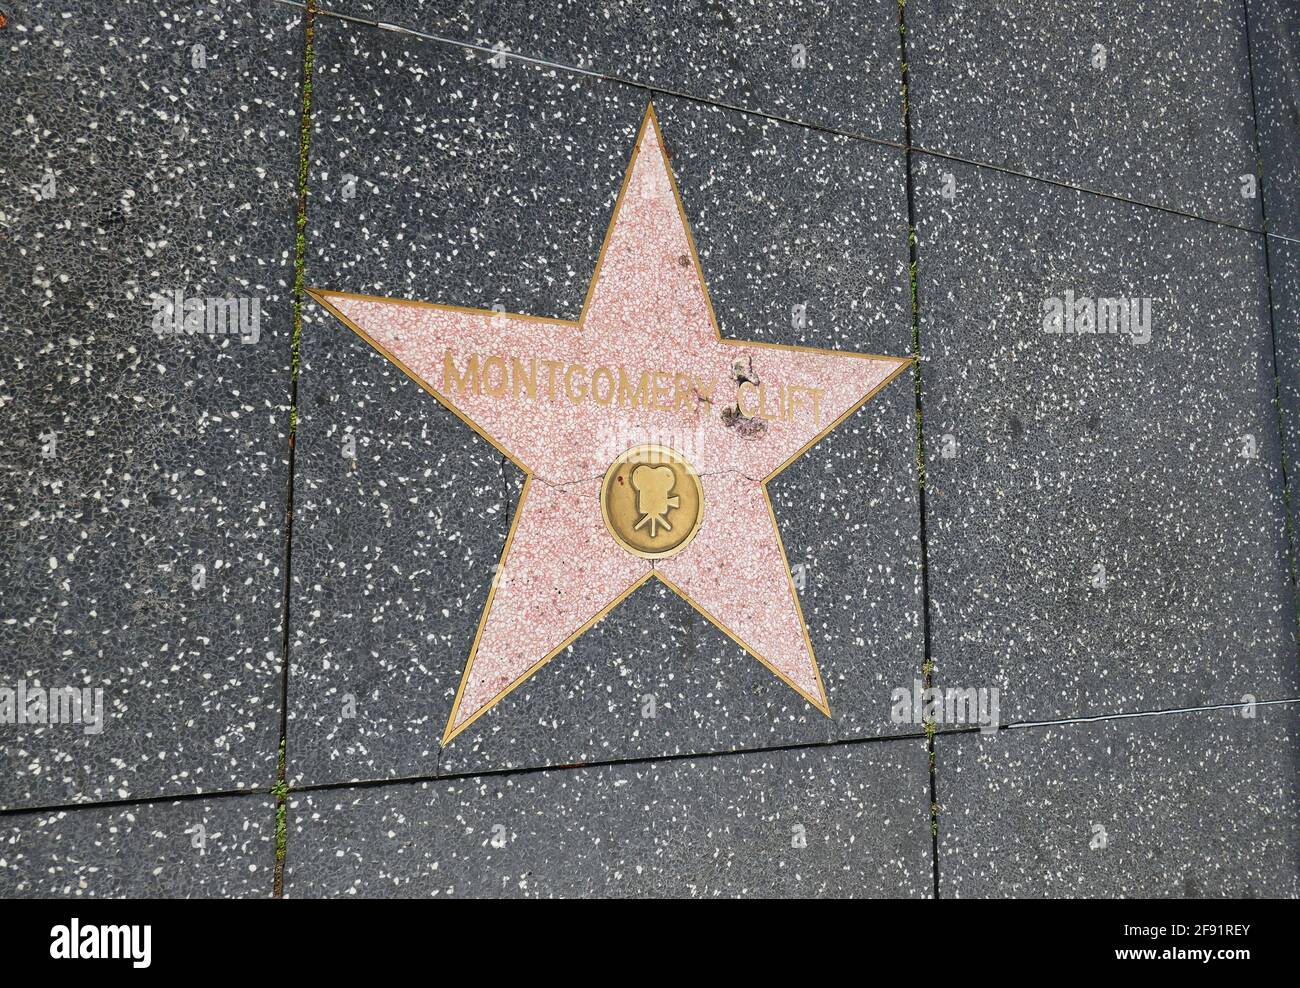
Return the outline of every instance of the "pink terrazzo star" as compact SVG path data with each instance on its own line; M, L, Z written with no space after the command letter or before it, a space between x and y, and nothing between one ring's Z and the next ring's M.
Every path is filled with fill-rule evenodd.
M909 365L910 359L724 340L719 332L652 106L647 111L581 315L576 322L315 290L313 296L526 472L526 482L442 741L445 745L647 580L658 577L825 715L830 711L765 484ZM602 517L600 492L606 471L621 453L646 442L671 447L693 465L704 491L699 530L674 556L646 559L618 545Z

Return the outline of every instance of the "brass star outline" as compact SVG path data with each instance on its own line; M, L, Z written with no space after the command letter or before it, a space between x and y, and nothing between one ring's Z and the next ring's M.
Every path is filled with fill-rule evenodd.
M763 348L864 358L898 364L886 377L759 482L784 564L786 579L822 695L826 692L797 591L793 584L788 557L768 489L769 483L914 363L913 359L803 346L724 338L721 332L693 236L652 101L644 114L579 316L571 320L311 288L306 293L425 390L524 473L525 480L440 743L445 747L649 580L655 577L826 717L832 716L828 702L808 694L666 576L652 569L600 609L591 618L509 684L457 728L454 724L493 602L498 581L515 535L535 473L450 400L334 306L330 298L346 298L393 303L581 329L586 319L635 164L647 131L653 127L660 153L715 338L721 343L746 348Z

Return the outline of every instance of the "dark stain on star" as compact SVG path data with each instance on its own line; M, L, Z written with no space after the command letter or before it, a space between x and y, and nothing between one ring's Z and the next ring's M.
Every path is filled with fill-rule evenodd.
M745 416L738 405L725 407L721 414L721 420L725 426L734 430L740 438L750 440L759 438L767 429L767 424L764 420Z
M750 383L756 386L760 385L761 381L753 366L752 356L745 359L739 359L732 363L732 376L737 389L737 400L735 404L724 407L720 417L725 426L735 430L742 439L758 439L768 428L766 421L746 416L740 408L739 389L745 383Z

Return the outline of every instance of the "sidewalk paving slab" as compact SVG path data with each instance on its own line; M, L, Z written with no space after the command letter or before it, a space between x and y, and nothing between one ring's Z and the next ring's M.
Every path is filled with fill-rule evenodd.
M936 781L939 806L939 872L941 897L1006 897L1293 898L1300 894L1300 791L1297 787L1300 711L1296 705L1256 706L1248 718L1239 710L1201 711L999 731L993 738L974 733L939 735L936 740Z
M1269 232L1300 240L1300 127L1300 7L1290 0L1248 0L1248 5L1258 141L1263 177L1263 200Z
M651 87L814 126L899 142L903 140L903 117L898 85L899 41L897 0L834 0L810 5L797 0L750 0L737 4L654 5L627 0L612 0L595 10L580 0L474 0L453 4L427 0L328 0L324 10L379 21L445 38L575 67ZM492 51L476 51L470 57L510 64Z
M8 898L266 898L272 894L276 851L274 800L251 794L109 807L85 807L9 815L0 819L0 883Z
M1300 695L1293 589L1290 581L1263 236L984 169L920 155L916 175L932 653L938 686L999 688L1002 721L1048 720ZM1149 337L1134 317L1128 335L1051 333L1055 305L1065 306L1069 292L1084 326L1084 299L1129 298L1131 315L1149 298Z
M732 749L912 731L888 721L890 690L911 681L921 667L918 521L913 462L914 404L906 381L896 382L771 484L790 559L805 566L804 604L836 719L829 722L682 602L656 585L641 588L438 755L437 749L518 497L523 474L313 302L304 335L294 559L294 618L288 754L290 780L301 785ZM318 24L308 281L317 287L576 319L648 97L642 90L521 65L501 69L436 43L324 17ZM655 102L724 336L903 355L910 351L905 187L901 152L661 96ZM807 325L792 327L795 304L807 304ZM343 454L351 431L356 460Z
M0 38L0 172L16 195L0 208L0 236L10 242L8 292L0 296L0 320L6 340L0 421L9 467L0 498L0 583L6 590L0 637L0 681L5 687L102 689L107 720L101 733L87 734L78 725L34 723L6 727L0 762L0 807L15 807L268 786L274 782L279 719L291 320L292 252L302 41L301 12L274 2L168 5L123 1L108 14L101 4L71 0L57 5L19 5ZM153 298L173 300L188 299L186 332L177 333Z
M1138 5L1120 0L911 0L906 9L913 143L929 150L1258 230L1262 222L1258 187L1243 195L1244 178L1256 174L1249 65L1242 0L1149 0Z
M1286 460L1292 518L1292 535L1295 567L1300 571L1300 243L1269 237L1268 242L1276 365L1283 438L1282 450ZM1297 602L1297 620L1300 620L1300 598Z
M877 896L926 897L932 893L928 760L924 739L757 753L299 793L291 796L285 896L429 897L434 896L557 897Z

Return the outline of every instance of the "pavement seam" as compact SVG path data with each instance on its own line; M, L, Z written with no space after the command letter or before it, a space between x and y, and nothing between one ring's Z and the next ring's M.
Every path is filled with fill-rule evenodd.
M275 854L272 896L282 898L287 839L287 735L291 647L292 564L296 446L298 419L298 384L301 365L302 314L305 297L306 267L306 214L311 138L311 112L314 59L314 26L315 12L313 0L308 0L303 9L303 53L297 199L295 222L293 314L290 378L291 407L288 452L289 461L285 540L281 695L277 781L271 792L276 801Z
M917 482L918 532L921 577L922 665L922 680L925 690L933 685L932 637L929 610L930 603L926 501L926 466L923 423L922 382L918 278L918 248L914 181L912 169L912 138L909 93L909 72L905 10L907 0L898 0L898 26L900 53L900 91L905 140L904 175L907 205L909 273L915 416L915 461ZM932 859L932 892L936 900L939 896L938 816L935 737L936 723L928 717L924 722L927 748L929 803L929 823Z
M1271 265L1271 247L1267 240L1268 216L1266 193L1267 177L1265 173L1259 145L1259 117L1254 74L1254 62L1248 0L1242 0L1251 106L1257 185L1266 235L1264 247L1264 261L1269 314L1269 322L1274 389L1273 402L1278 422L1279 456L1283 492L1284 526L1290 551L1289 567L1297 628L1300 632L1300 580L1297 576L1297 537L1293 508L1296 503L1286 452L1287 422L1283 409L1278 354L1278 334Z
M291 787L290 794L379 787L391 785L452 782L500 777L515 777L562 771L607 769L639 765L648 766L669 762L702 761L748 756L852 747L861 745L926 740L926 735L922 731L903 734L837 739L828 741L792 742L788 744L699 752L685 752L630 756L626 758L596 760L570 763L496 768L478 768L438 775L423 775L309 784Z
M425 32L403 26L330 10L316 9L316 15L453 47L601 80L643 91L653 96L659 95L744 114L766 120L896 150L923 154L950 162L959 163L1190 219L1221 227L1258 235L1265 234L1264 230L1215 219L1172 207L1018 170L1007 166L976 160L910 143L910 135L902 142L779 115L681 91L636 81L625 77L513 51L496 48ZM276 2L301 9L304 5L294 0L272 0ZM1266 234L1295 242L1292 238L1279 234Z
M1300 703L1300 698L1293 697L1257 701L1201 705L1189 707L1166 708L1148 711L1125 712L1040 721L1017 721L1002 725L1002 729L1015 729L1088 723L1105 721L1165 716L1221 710L1251 709L1263 706L1287 705Z
M86 810L98 810L124 808L146 805L188 803L235 798L267 797L268 791L264 786L255 788L142 796L132 796L103 800L33 806L23 806L0 808L0 819L25 816Z
M572 763L496 769L478 769L454 773L290 785L284 787L287 799L296 794L424 783L453 782L501 776L522 776L550 772L611 768L679 761L706 760L797 751L855 747L860 745L927 740L924 731L901 734L846 738L820 742L794 742L790 744L697 753L674 753ZM109 800L0 809L0 818L85 810L118 808L131 806L266 796L269 792L263 788L128 797ZM1209 704L1201 706L1115 713L1047 721L1022 721L999 725L999 731L1198 713L1245 708L1300 705L1299 696L1243 703ZM980 726L973 726L935 731L935 738L981 733Z

